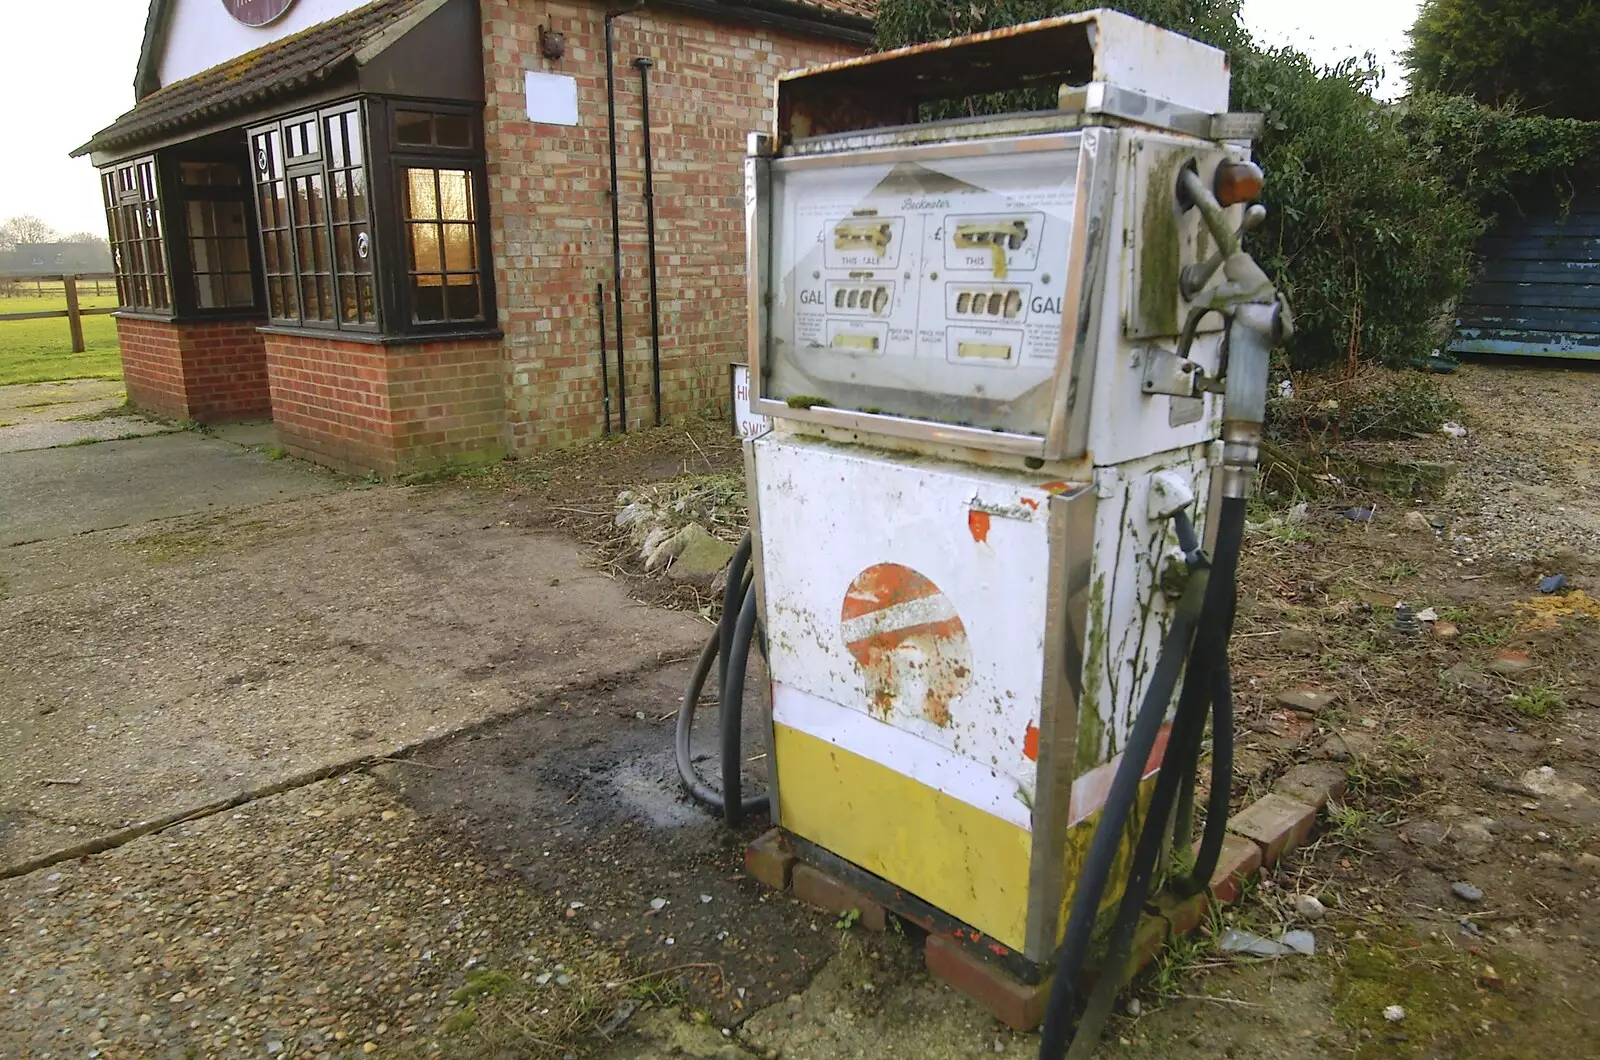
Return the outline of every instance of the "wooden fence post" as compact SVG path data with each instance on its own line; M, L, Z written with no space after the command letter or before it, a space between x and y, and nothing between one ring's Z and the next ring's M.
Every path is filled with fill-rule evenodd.
M65 275L63 279L73 353L84 353L86 348L83 334L75 275Z

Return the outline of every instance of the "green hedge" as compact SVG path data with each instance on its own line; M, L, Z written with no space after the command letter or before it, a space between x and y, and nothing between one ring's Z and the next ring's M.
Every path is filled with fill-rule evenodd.
M1370 61L1353 59L1322 69L1297 50L1258 48L1242 26L1234 0L1134 0L1115 7L1229 51L1233 62L1233 108L1266 114L1266 130L1254 149L1268 176L1265 195L1270 219L1252 236L1251 247L1292 300L1298 322L1290 357L1303 368L1341 362L1353 356L1397 364L1425 355L1443 338L1447 309L1473 275L1473 247L1496 211L1535 189L1562 189L1600 154L1595 124L1525 117L1458 98L1425 97L1392 106L1373 99L1380 73ZM1103 6L1094 0L879 0L878 42L884 49ZM958 102L951 112L989 113L1054 105L1049 101L1017 93Z

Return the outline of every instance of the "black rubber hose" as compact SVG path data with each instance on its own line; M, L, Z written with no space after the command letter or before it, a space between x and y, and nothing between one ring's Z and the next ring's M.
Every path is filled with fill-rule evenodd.
M694 767L690 740L697 704L713 665L720 657L720 628L709 637L698 658L676 720L675 739L675 759L680 779L688 793L697 801L720 810L723 797L703 781Z
M739 624L748 600L754 612L753 573L749 565L752 541L747 532L730 562L723 611L717 628L708 639L697 660L677 716L674 743L676 765L681 781L691 797L727 816L727 799L700 776L693 762L691 736L698 705L713 666L717 666L717 692L720 712L724 720L741 715L744 668L748 658L749 641L754 638L764 657L766 653L764 633L756 620L752 630L746 633L742 651L733 651ZM764 794L738 800L736 818L744 814L765 812L769 804L768 797ZM730 701L728 695L729 657L737 654L740 698ZM725 779L727 724L721 727L722 757ZM735 773L734 791L738 793L739 781ZM734 761L738 762L740 751L735 748Z
M742 799L742 707L746 668L750 646L755 636L757 609L756 589L753 583L747 590L733 630L731 653L726 662L726 680L721 690L719 715L724 818L729 827L738 827L746 809ZM767 804L767 797L761 796L758 801L763 809Z
M1214 873L1226 836L1226 826L1231 804L1233 741L1233 703L1228 648L1236 613L1237 599L1237 568L1242 548L1247 502L1241 498L1223 498L1220 508L1213 582L1208 588L1206 616L1216 615L1218 620L1205 622L1196 640L1196 660L1208 669L1206 687L1212 710L1213 741L1206 827L1190 874L1169 881L1175 893L1185 897L1204 891Z
M1212 788L1206 831L1194 871L1183 883L1204 888L1214 870L1225 829L1231 784L1232 733L1231 688L1226 652L1235 610L1236 570L1244 524L1244 501L1225 500L1220 510L1215 572L1206 579L1198 622L1200 631L1192 638L1189 665L1160 772L1140 835L1098 983L1072 1036L1070 1057L1085 1057L1092 1053L1124 980L1134 938L1162 848L1169 838L1169 816L1182 784L1191 782L1203 740L1207 703L1215 708ZM1060 1060L1066 1050L1077 983L1087 951L1086 941L1070 952L1067 945L1090 935L1109 871L1095 864L1093 847L1084 868L1055 973L1040 1053L1041 1060ZM1133 802L1114 820L1110 798L1094 837L1097 846L1113 819L1116 827L1107 840L1114 854ZM1148 691L1134 728L1150 713L1149 725L1158 730L1164 710L1151 703ZM1129 769L1129 749L1119 768L1113 788L1129 773L1136 798L1139 770ZM1095 904L1083 912L1083 890L1087 885ZM1157 671L1172 646L1169 633Z
M725 689L727 681L727 662L731 656L733 627L747 589L745 574L753 549L752 535L748 530L742 537L731 559L727 570L722 609L718 630L720 645L717 690Z
M1098 912L1128 817L1135 802L1145 766L1164 719L1195 632L1208 579L1203 568L1189 581L1158 655L1156 666L1126 743L1078 880L1067 928L1055 962L1054 978L1043 1025L1040 1053L1041 1060L1059 1060L1066 1049L1077 1004L1077 981L1086 961Z
M1205 716L1192 714L1176 717L1138 842L1097 981L1075 1031L1067 1056L1072 1060L1092 1054L1125 981L1136 934L1157 864L1169 834L1168 818L1185 777L1182 762L1199 744L1204 733Z

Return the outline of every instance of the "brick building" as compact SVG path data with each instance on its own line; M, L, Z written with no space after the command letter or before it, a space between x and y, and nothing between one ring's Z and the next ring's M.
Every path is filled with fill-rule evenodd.
M784 70L861 53L871 39L870 0L671 0L623 9L547 0L152 0L135 85L137 105L79 149L100 167L122 306L117 319L129 399L163 415L206 422L271 415L289 451L346 470L391 474L545 447L619 428L651 423L657 413L652 354L643 99L648 91L659 330L660 411L666 418L707 407L723 397L727 363L744 355L742 159L746 134L770 125L772 78ZM610 156L615 145L622 295L622 377L618 379ZM607 26L614 86L607 92ZM600 358L603 306L608 358Z

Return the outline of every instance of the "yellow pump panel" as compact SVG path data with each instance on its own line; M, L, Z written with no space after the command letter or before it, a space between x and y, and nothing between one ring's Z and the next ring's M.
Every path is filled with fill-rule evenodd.
M1027 831L866 758L780 724L774 731L781 821L791 831L888 880L1011 947L1022 949L1026 924L1031 837Z

